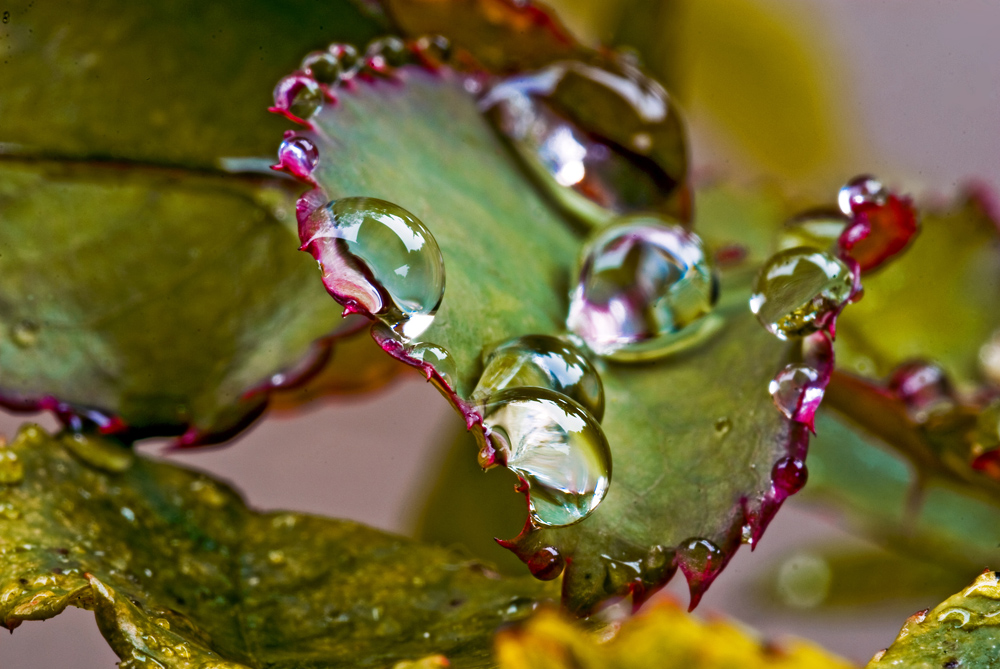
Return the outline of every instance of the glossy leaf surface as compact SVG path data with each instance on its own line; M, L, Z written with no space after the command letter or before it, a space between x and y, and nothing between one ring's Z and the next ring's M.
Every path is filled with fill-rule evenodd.
M766 386L788 356L788 348L761 329L747 309L749 275L744 272L724 277L719 312L725 322L719 333L698 347L657 364L631 365L601 364L607 407L603 427L613 450L615 474L609 495L592 517L570 528L550 529L518 538L515 550L525 560L555 550L570 560L565 580L565 600L575 610L589 610L611 595L635 591L640 597L660 587L679 565L687 571L696 600L739 545L743 524L750 538L758 536L780 502L771 487L771 468L784 457L804 457L805 430L793 429L773 406ZM482 347L523 334L559 334L565 314L567 285L581 239L539 196L478 113L473 100L450 71L431 72L407 67L387 79L370 79L337 91L338 102L311 119L318 130L299 132L318 146L320 158L312 177L320 187L299 203L307 209L341 197L366 196L390 200L414 213L434 235L444 257L448 287L432 326L418 338L446 348L457 365L457 395L467 397L481 370ZM713 221L704 219L696 228L711 238Z
M353 523L294 513L250 511L229 487L202 474L139 457L99 438L66 449L68 437L51 437L36 427L26 426L3 452L14 454L24 473L18 482L0 486L0 624L12 630L25 621L50 619L70 604L94 610L102 633L127 666L200 667L327 667L390 666L397 661L444 653L461 666L490 666L489 639L499 624L524 617L551 589L529 578L500 580L485 568L444 550L427 547Z

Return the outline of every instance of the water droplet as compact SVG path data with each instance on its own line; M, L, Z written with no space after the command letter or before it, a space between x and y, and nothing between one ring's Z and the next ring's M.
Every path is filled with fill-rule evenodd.
M758 274L749 304L751 310L766 329L780 339L803 336L823 329L840 310L851 295L855 279L846 264L834 256L812 249L800 247L781 251L770 258Z
M419 343L406 347L406 353L410 358L423 362L432 366L436 372L452 390L457 388L458 371L456 363L448 350L438 345L431 343Z
M344 43L335 43L328 46L328 51L336 58L340 68L340 80L348 79L356 75L360 68L361 62L358 51L353 45Z
M2 22L5 24L9 23L10 19L10 12L8 11L4 11L2 15Z
M945 413L954 408L956 403L955 395L951 383L943 369L935 364L918 361L910 361L900 365L890 374L887 384L888 389L905 405L911 418L918 423L926 422L932 414Z
M135 522L136 518L134 511L130 508L126 507L122 507L120 510L121 515L129 521L131 522Z
M839 211L831 210L816 210L802 214L791 219L779 230L777 240L777 250L781 251L794 248L803 247L824 251L832 249L849 223L849 219Z
M497 454L498 461L520 476L528 484L529 510L533 522L546 526L564 526L580 521L594 511L606 495L611 480L611 455L607 441L598 423L584 408L560 393L540 388L510 388L496 393L481 407L484 429Z
M415 46L417 53L427 62L431 64L442 65L448 63L451 59L453 51L451 41L442 35L434 35L432 36L423 36L416 41Z
M13 485L20 483L23 479L24 475L24 466L22 462L14 451L7 447L5 442L0 439L0 484Z
M658 225L659 219L640 217L622 221L600 231L584 248L577 282L572 291L567 326L597 354L619 361L642 360L663 356L690 347L715 331L721 321L715 317L707 318L718 298L718 281L705 255L700 238L677 225Z
M40 331L40 326L35 322L28 320L22 320L13 326L11 330L11 336L14 344L23 349L27 349L36 345Z
M777 408L789 419L811 425L816 412L824 396L825 386L817 370L807 365L794 363L788 365L779 372L769 384L768 389Z
M336 83L340 79L343 69L340 59L329 51L315 51L306 55L301 62L300 69L306 73L317 82L328 85Z
M530 556L525 562L532 574L539 580L551 580L557 578L562 572L565 566L565 560L555 547L545 547Z
M278 165L296 177L308 179L315 168L319 158L319 153L312 141L305 137L297 136L292 136L285 139L281 144L278 151Z
M307 120L319 111L324 101L324 93L316 81L303 73L293 73L280 80L274 90L273 97L275 110L287 112L299 119Z
M508 78L495 85L482 97L481 107L557 201L579 218L603 225L611 216L641 213L681 214L676 198L687 175L687 154L685 133L679 116L663 86L646 76L631 59L618 56L601 66L575 61L557 62L541 70Z
M540 387L558 392L571 398L588 410L598 422L604 417L604 398L603 387L599 374L582 351L566 340L548 335L529 335L507 341L489 351L484 357L484 370L471 397L475 400L487 400L494 392L513 387Z
M990 339L980 348L978 357L979 361L980 370L986 380L995 385L1000 386L1000 330L996 330L992 335Z
M395 204L374 198L352 197L334 201L313 213L308 224L311 230L306 244L320 263L326 288L338 299L375 316L406 340L416 337L429 327L444 295L445 271L442 254L432 234L414 215Z
M412 60L412 55L403 40L394 36L388 36L371 41L365 51L365 62L368 67L376 71L384 71L390 68L401 67Z
M800 458L786 457L778 461L772 469L772 480L775 489L786 496L796 493L805 485L808 477L808 471L804 462Z
M850 216L860 205L869 203L878 204L883 204L888 194L882 183L869 175L861 175L851 180L841 188L838 194L838 206L844 214Z
M716 420L714 424L714 428L717 436L721 438L726 436L730 431L733 425L729 417L721 417Z

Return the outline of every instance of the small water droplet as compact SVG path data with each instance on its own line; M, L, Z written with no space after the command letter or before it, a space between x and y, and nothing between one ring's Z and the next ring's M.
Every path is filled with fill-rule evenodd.
M342 62L334 54L328 51L315 51L306 55L301 62L300 69L306 73L317 82L329 85L337 83L343 72Z
M9 23L10 19L10 12L8 11L4 11L2 15L2 22L5 24Z
M838 313L851 295L855 279L846 264L834 256L813 249L800 247L781 251L770 258L758 274L749 303L751 310L766 329L780 339L805 336L821 329Z
M423 362L432 366L436 372L452 390L457 389L458 370L457 365L448 350L436 344L420 342L406 348L406 353L410 358Z
M950 381L942 368L937 365L920 361L910 361L900 365L890 374L887 384L888 389L905 405L911 418L918 423L924 423L933 414L943 414L953 409L956 404L955 394Z
M888 194L882 183L869 175L862 175L852 179L839 190L838 197L838 206L844 214L850 216L860 205L869 203L878 204L883 204Z
M731 419L727 417L719 417L714 424L714 428L717 436L721 438L726 436L730 431L732 427Z
M303 73L294 73L281 79L276 86L273 93L274 105L275 110L288 112L299 119L307 120L320 110L324 101L324 93L316 81Z
M319 158L319 153L312 141L305 137L297 136L292 136L285 139L281 144L278 151L278 165L296 177L307 179L315 168Z
M804 486L808 478L808 471L804 462L800 458L786 457L778 461L772 469L772 480L775 489L786 496L796 493Z
M529 335L509 340L490 350L484 356L484 370L471 397L475 400L484 400L497 391L513 387L540 387L558 392L571 398L588 410L598 422L603 418L604 410L603 384L598 373L582 351L566 340L548 335Z
M40 327L37 323L29 320L22 320L15 324L11 330L11 336L14 344L23 349L27 349L36 345L39 337Z
M539 580L552 580L558 577L562 573L565 566L565 560L556 548L552 547L545 547L530 556L525 562L532 574Z
M483 427L496 452L499 463L516 473L528 484L530 516L535 523L546 526L564 526L580 521L595 510L607 493L611 478L611 455L607 440L595 419L581 406L560 393L540 388L509 388L496 393L481 407Z
M21 482L24 477L24 466L16 452L7 447L5 440L0 437L0 484L11 485L15 485Z
M754 542L754 530L753 526L749 523L744 523L741 527L741 543L748 545L753 546Z
M451 59L453 52L452 42L442 35L433 35L431 36L423 36L416 41L415 47L420 56L427 62L438 65L447 64Z
M336 59L339 64L340 70L339 79L345 80L355 76L359 70L361 65L361 59L357 50L353 45L345 43L334 43L329 46L328 50Z
M120 510L121 515L129 521L131 522L135 522L136 516L134 512L131 508L127 507L122 507Z
M716 330L719 318L708 317L718 297L718 281L707 259L700 238L677 225L659 225L660 219L641 217L624 220L600 231L584 248L577 281L571 293L567 326L597 354L618 361L643 360L664 356L694 345Z
M444 295L445 281L444 259L434 237L419 219L398 205L374 198L352 197L334 201L311 214L306 244L320 263L326 287L334 296L375 316L405 340L415 338L429 327Z
M823 398L825 387L821 380L819 372L808 365L793 363L783 368L769 384L768 390L771 395L775 405L787 418L811 425L815 414Z
M845 215L838 211L832 210L816 210L802 214L791 219L779 230L777 238L777 250L781 251L789 249L803 247L823 251L827 251L834 247L850 221Z
M613 216L642 213L683 214L676 198L687 174L687 153L685 133L679 115L663 87L643 73L632 59L615 56L601 66L575 61L560 61L536 72L509 77L494 86L483 96L480 106L557 201L579 218L601 225Z
M368 67L376 71L385 71L390 68L398 68L412 61L412 54L402 39L394 36L388 36L371 41L365 51L365 62Z

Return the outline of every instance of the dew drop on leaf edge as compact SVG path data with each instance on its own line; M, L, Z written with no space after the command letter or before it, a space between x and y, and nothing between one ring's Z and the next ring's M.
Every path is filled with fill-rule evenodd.
M417 217L396 204L374 198L350 197L336 200L317 210L310 215L308 240L304 246L310 246L321 265L324 283L329 291L340 299L354 302L386 325L405 341L415 338L429 327L445 293L445 270L443 257L434 236Z
M881 182L869 175L861 175L852 179L839 190L838 197L838 206L843 213L849 216L862 205L870 203L879 204L884 203L888 193Z
M486 400L493 394L506 388L519 387L536 387L545 388L565 395L587 409L598 422L602 420L604 412L604 397L603 386L599 373L583 352L566 339L548 335L527 335L506 341L484 353L484 370L471 397L475 400Z
M533 523L544 526L566 526L582 520L595 510L604 498L610 485L612 468L610 448L600 425L586 409L560 393L540 388L509 388L495 393L481 407L483 428L497 453L498 461L523 479L528 485L529 510Z
M718 298L718 280L698 237L680 226L659 218L636 217L624 219L596 233L584 247L576 280L571 290L567 327L598 355L617 361L649 360L690 348L715 331L722 322L711 312Z
M854 276L845 262L827 253L806 247L797 247L778 252L767 261L757 276L749 302L751 310L766 329L781 340L808 335L825 327L831 317L837 314L853 293Z

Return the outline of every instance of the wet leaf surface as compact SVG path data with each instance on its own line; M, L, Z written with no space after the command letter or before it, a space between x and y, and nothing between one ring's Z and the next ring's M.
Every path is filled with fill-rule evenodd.
M500 580L487 569L445 550L427 547L353 523L294 513L250 511L229 487L200 473L135 456L112 471L86 464L79 453L109 448L106 442L65 448L65 437L51 437L36 427L26 426L4 451L13 454L24 470L20 480L0 486L0 622L12 630L24 621L45 620L72 605L94 610L102 633L127 666L202 667L322 667L391 666L394 662L444 653L458 666L490 666L490 636L501 623L525 617L553 589L529 578Z
M875 655L867 667L987 667L996 662L996 648L1000 640L1000 626L996 620L1000 611L1000 583L995 572L986 570L969 586L932 609L917 612L906 621L894 643L886 650Z
M189 430L187 441L223 439L261 412L263 396L243 394L310 358L310 343L331 333L340 320L309 279L309 260L294 253L293 212L296 185L279 179L225 173L228 158L251 159L238 169L266 170L286 123L265 112L274 83L310 48L322 47L333 39L366 41L379 28L347 2L180 3L140 8L113 0L90 3L84 11L20 0L4 7L9 17L0 28L4 63L0 71L0 239L0 393L8 405L52 409L66 421L87 413L108 431L131 427L130 436L175 434Z
M725 275L718 312L726 322L720 333L699 347L656 364L629 365L601 364L607 405L603 426L612 448L615 471L609 496L591 517L570 528L550 529L518 538L516 552L526 561L555 550L566 558L565 599L573 610L588 611L612 594L653 592L681 565L689 577L696 600L739 545L742 525L750 537L757 537L785 495L772 490L771 470L783 457L804 457L805 429L792 428L773 405L766 386L789 354L788 348L761 328L746 307L752 268ZM447 290L434 322L418 339L445 347L458 365L457 393L466 398L480 374L482 347L519 335L560 333L567 306L567 286L581 239L532 189L452 73L406 68L389 80L369 79L337 91L338 102L312 118L318 130L299 132L318 146L320 158L312 178L323 188L303 200L312 207L340 197L365 196L389 200L412 212L431 230L443 254L447 275ZM712 239L713 220L699 220L696 228Z
M501 632L495 642L501 669L574 669L581 666L590 669L638 669L647 667L709 669L728 667L764 668L793 667L804 669L847 669L851 664L804 641L795 640L780 644L765 644L747 634L746 630L720 620L702 622L682 612L674 603L663 602L622 623L620 629L606 630L606 636L599 640L551 611L541 611L524 623Z

